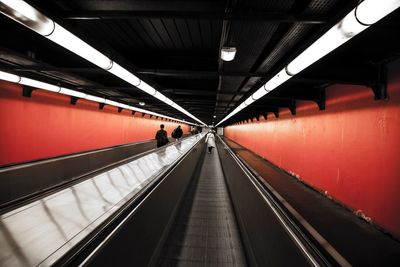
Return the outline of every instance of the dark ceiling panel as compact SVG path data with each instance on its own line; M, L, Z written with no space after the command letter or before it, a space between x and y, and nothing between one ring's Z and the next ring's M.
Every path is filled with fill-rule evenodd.
M173 41L174 45L174 49L183 49L185 48L184 43L182 37L179 32L176 24L174 20L175 19L162 19L163 23L168 33L169 38Z
M174 21L178 31L180 34L182 42L183 41L185 50L186 49L190 49L194 47L193 41L191 36L189 32L189 30L186 19L175 19Z
M202 49L203 47L203 39L200 30L199 23L198 19L187 19L186 22L188 28L188 32L192 41L193 44L193 48L198 49Z
M157 49L162 49L160 50L166 49L168 48L166 43L165 42L161 37L161 36L159 32L155 27L151 19L142 19L138 20L139 24L143 27L143 30L155 44Z
M152 49L156 49L158 48L156 43L154 41L146 31L142 24L141 24L139 20L135 19L127 22L129 26L130 26L133 32L138 35L138 36L147 46L148 47Z
M176 49L176 46L170 34L168 29L165 26L165 25L161 19L151 19L150 21L152 24L154 29L159 37L162 41L165 47L165 49Z

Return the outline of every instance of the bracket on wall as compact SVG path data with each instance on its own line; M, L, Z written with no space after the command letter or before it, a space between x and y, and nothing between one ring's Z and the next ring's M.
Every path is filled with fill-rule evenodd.
M71 95L70 102L71 105L76 105L76 104L79 99L78 97L72 96Z
M292 115L296 115L296 100L294 99L292 99L291 104L289 107L289 109Z
M150 115L150 118L154 117L152 116L154 115Z
M124 108L118 107L118 113L121 113L123 109Z
M145 115L145 113L142 113L142 117L146 116Z
M265 120L269 119L268 118L268 112L262 115Z
M378 67L377 80L375 84L371 85L371 88L374 94L374 99L377 100L383 100L388 99L387 88L387 69L385 65L381 64Z
M104 109L105 103L99 103L99 108L100 110Z
M36 89L34 88L29 86L23 85L22 90L22 95L25 97L31 97L32 95L32 91Z
M273 112L275 116L275 118L279 118L279 108L278 108L274 111Z
M132 115L135 115L136 111L132 111Z
M319 108L319 110L325 110L326 106L325 104L326 102L326 87L323 87L319 89L319 97L316 101L317 104Z
M255 117L257 121L260 121L259 116L258 114L256 117Z

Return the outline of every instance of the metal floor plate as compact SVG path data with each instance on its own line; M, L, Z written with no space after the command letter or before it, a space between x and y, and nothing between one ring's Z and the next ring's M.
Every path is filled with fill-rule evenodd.
M246 260L242 243L227 188L225 182L217 151L214 150L212 154L206 153L204 161L199 174L191 183L181 208L173 225L163 249L157 265L165 266L246 266Z

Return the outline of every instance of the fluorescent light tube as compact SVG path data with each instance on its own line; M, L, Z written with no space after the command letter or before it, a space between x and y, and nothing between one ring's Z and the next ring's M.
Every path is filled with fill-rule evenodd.
M99 67L109 71L111 73L132 85L137 87L147 93L154 96L157 91L152 87L121 66L114 62L109 58L61 26L45 16L24 1L20 0L0 0L0 12L14 20L35 31L61 46L83 58ZM171 100L168 101L166 97L160 96L161 100L173 107L180 107ZM201 122L200 120L182 108L179 110L189 116L197 121Z
M19 82L20 84L30 86L36 88L54 92L59 92L61 88L58 86L35 80L29 78L21 77L21 79Z
M145 82L143 81L141 81L139 85L137 85L138 88L147 93L153 96L155 95L157 91L151 86Z
M72 96L79 98L86 98L87 95L84 93L69 89L61 87L60 91L59 92L59 93L67 95Z
M10 18L23 25L30 28L40 34L45 36L51 34L53 31L55 26L53 21L42 14L34 8L25 2L21 0L0 0L0 8L1 12Z
M281 70L281 71L272 78L264 85L264 90L268 92L269 92L280 86L282 84L291 78L291 76L287 74L286 70L284 69Z
M165 101L165 103L171 106L172 106L174 102L170 99L168 97Z
M339 22L306 49L275 76L264 85L265 92L270 92L286 81L323 57L352 38L366 29L371 25L377 22L395 10L400 7L400 0L387 0L383 1L377 0L366 0L361 2L358 6L349 13ZM253 101L260 98L265 94L259 89L252 95ZM238 107L216 125L217 126L238 112ZM247 99L247 103L251 102Z
M174 118L164 115L150 111L128 105L114 101L91 95L87 95L87 94L66 88L61 87L43 82L24 77L1 71L0 72L0 80L3 80L15 83L19 83L25 85L31 86L36 88L59 93L89 100L110 105L140 112L177 121L187 124L193 125L197 125L197 124Z
M166 96L161 93L157 91L155 95L153 96L163 102L166 102L167 98Z
M386 0L382 1L376 0L365 0L359 4L355 11L357 19L364 25L371 25L377 22L395 10L400 7L400 0Z
M268 93L267 92L264 88L264 87L263 85L262 87L258 89L255 93L253 93L251 97L255 100L257 100L264 96L264 95Z
M255 101L251 96L245 100L244 103L246 106L250 105Z
M85 99L87 100L94 101L100 103L105 103L105 98L103 98L91 95L86 95Z
M112 67L112 61L107 57L100 52L89 45L70 32L65 29L61 26L55 22L55 27L53 33L45 37L59 45L76 54L99 67L107 70Z
M0 71L0 79L3 80L11 82L18 83L20 81L21 77L17 75L11 74L6 72Z
M108 71L121 79L134 86L138 86L141 84L141 80L136 76L118 64L114 62L113 62L112 66Z
M105 104L114 106L118 107L119 103L118 102L106 99L105 102Z
M287 65L286 69L288 73L293 76L297 74L329 53L336 48L344 43L350 38L350 35L346 35L346 32L342 30L342 23L337 24L315 42L304 51L291 62Z
M370 26L400 7L400 0L388 0L384 1L374 0L366 0L362 2L339 22L323 35L290 63L288 65L286 69L290 75L295 75L303 70L329 53L369 27Z
M225 61L231 61L235 58L236 52L236 48L234 47L223 47L221 50L221 59Z

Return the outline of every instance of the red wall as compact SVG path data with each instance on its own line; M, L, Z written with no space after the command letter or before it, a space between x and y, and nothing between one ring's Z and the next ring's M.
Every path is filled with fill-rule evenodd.
M76 106L69 104L70 97L41 90L34 90L31 98L22 97L22 90L19 85L0 81L0 166L27 161L73 153L146 140L153 139L162 122L169 135L178 124L170 122L152 119L147 114L143 119L139 113L134 116L127 109L118 114L116 107L106 105L103 110L98 110L98 104L91 101L79 100ZM185 133L189 131L189 125L181 125Z
M372 92L369 88L358 86L336 85L327 89L326 111L319 111L315 103L301 102L296 115L292 116L288 110L282 112L277 120L273 115L269 115L267 121L262 119L258 122L246 124L233 125L225 128L224 134L229 138L246 147L280 167L319 189L325 191L334 198L355 210L359 210L375 222L400 237L400 152L400 63L389 65L389 79L388 92L391 100L385 101L374 101Z

